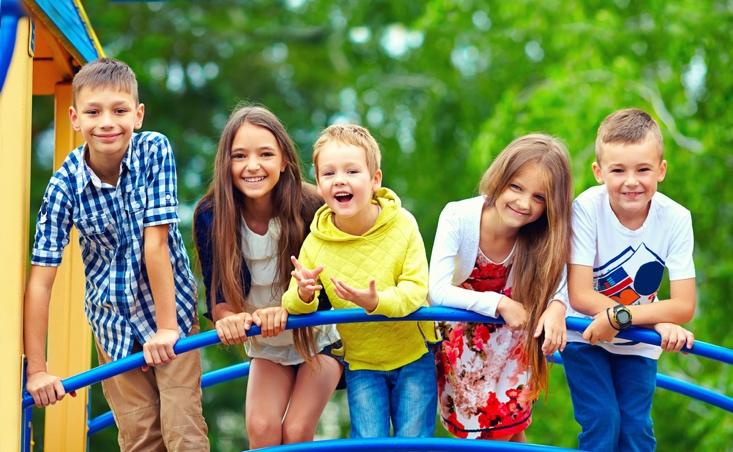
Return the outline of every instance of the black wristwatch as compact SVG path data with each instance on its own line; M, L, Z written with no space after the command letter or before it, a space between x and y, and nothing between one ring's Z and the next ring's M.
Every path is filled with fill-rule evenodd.
M618 326L618 330L623 330L629 328L632 324L632 315L630 311L626 305L618 304L613 307L613 314L614 320Z

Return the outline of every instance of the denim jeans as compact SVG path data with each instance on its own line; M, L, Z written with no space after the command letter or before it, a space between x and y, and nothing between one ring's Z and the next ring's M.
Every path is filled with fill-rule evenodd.
M404 437L430 437L434 432L437 403L436 376L433 351L429 351L416 361L390 371L356 370L345 369L352 438L390 437L390 419L394 428L394 435Z
M642 356L613 354L600 347L584 343L568 342L562 354L566 376L569 385L575 418L582 428L582 432L578 436L579 449L593 451L653 451L656 445L650 411L656 382L657 361Z

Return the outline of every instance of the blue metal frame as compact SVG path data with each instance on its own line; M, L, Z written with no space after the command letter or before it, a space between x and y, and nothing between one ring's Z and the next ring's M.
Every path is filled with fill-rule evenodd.
M354 452L379 451L502 451L512 452L519 451L537 452L542 451L573 451L577 449L570 449L524 443L518 443L495 441L469 441L461 439L445 438L398 438L343 439L291 444L268 448L257 449L262 452L295 452L317 450L339 452L343 451Z
M471 321L489 323L503 323L501 319L486 317L473 312L444 307L421 308L404 318L390 318L379 315L369 315L362 309L354 309L323 311L303 316L289 316L286 328L291 329L328 324L347 323L358 323L378 321L407 321L426 320ZM66 392L73 391L119 374L145 364L143 353L139 352L125 358L117 360L68 378L62 381ZM733 365L733 350L696 340L691 350L684 347L683 351L721 361ZM211 330L179 340L174 347L175 353L180 354L198 348L216 344L220 342L215 330ZM618 337L659 345L660 337L655 331L638 328L631 328L620 333ZM587 319L567 318L568 328L578 331L584 330L591 321ZM25 391L22 403L24 408L33 404L33 398ZM259 326L253 325L248 332L248 337L260 334Z
M328 324L367 322L386 320L393 321L436 320L461 321L472 321L488 323L504 323L501 319L490 318L471 312L445 307L422 308L405 318L389 318L382 316L369 315L361 309L316 312L310 315L289 317L287 327L289 329ZM143 365L144 359L141 352L66 379L62 381L67 392L83 387ZM706 388L657 373L657 387L676 392L733 412L733 398L717 393ZM395 444L393 437L384 447L393 450L428 450L437 447L442 450L548 450L548 446L528 445L530 449L514 448L466 448L465 441L458 440L437 444L443 438L431 438ZM248 375L250 364L246 362L210 372L202 376L202 388ZM728 363L733 363L733 350L700 341L696 341L691 349L683 349L684 351ZM179 340L174 348L177 354L219 343L217 333L212 330ZM337 441L318 441L319 450L370 450L381 445L380 440ZM618 335L623 338L659 345L660 337L655 331L632 327ZM92 435L114 424L112 413L107 412L89 421L87 436ZM591 320L571 317L566 322L569 329L583 331ZM314 446L310 442L310 446L304 445L279 446L278 451L290 451L309 450ZM24 409L34 403L28 394L24 393L23 402ZM253 325L246 335L253 336L261 334L259 327ZM562 365L562 358L556 353L549 360Z

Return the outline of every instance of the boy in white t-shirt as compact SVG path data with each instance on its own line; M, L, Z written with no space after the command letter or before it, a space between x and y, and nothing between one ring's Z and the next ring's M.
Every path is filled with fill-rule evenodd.
M599 127L596 142L596 162L591 164L596 180L603 185L590 188L577 197L573 205L573 237L568 279L570 302L569 316L593 317L593 321L583 333L568 331L568 344L562 354L576 419L582 428L579 438L579 449L598 451L653 451L656 445L650 412L656 380L657 361L662 351L679 351L683 346L692 347L693 334L680 326L692 319L696 304L695 273L693 259L693 235L690 211L656 190L666 173L667 164L663 157L663 144L659 125L646 113L637 109L624 109L609 115ZM615 338L616 334L632 325L653 327L661 336L661 347ZM657 294L666 266L670 280L670 299L658 300Z

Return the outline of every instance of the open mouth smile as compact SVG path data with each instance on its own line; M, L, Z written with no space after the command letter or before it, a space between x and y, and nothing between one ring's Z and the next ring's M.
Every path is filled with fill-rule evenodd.
M353 194L349 193L341 192L334 194L334 197L338 203L346 203L353 199Z

